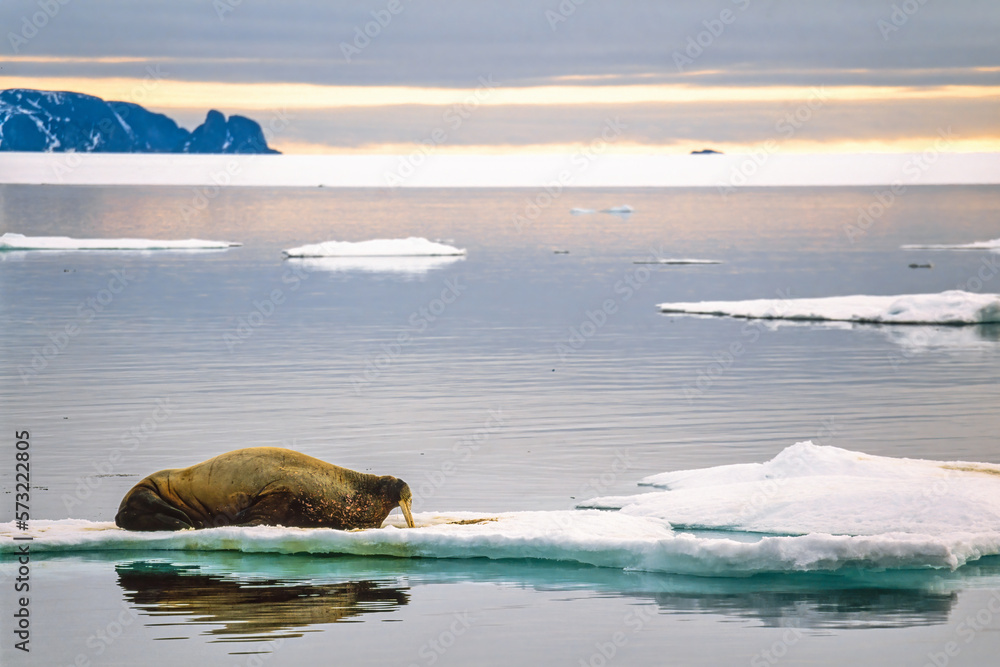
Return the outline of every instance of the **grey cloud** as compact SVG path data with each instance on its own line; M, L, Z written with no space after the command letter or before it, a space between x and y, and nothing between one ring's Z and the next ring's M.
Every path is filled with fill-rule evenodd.
M353 108L313 112L298 111L280 139L317 142L344 148L357 148L384 143L427 143L441 148L497 144L519 145L586 142L599 136L608 118L618 118L628 126L619 140L625 142L676 146L680 153L718 143L761 144L771 139L780 143L790 138L789 125L780 122L803 106L805 99L796 103L659 104L533 107L505 106L479 108L461 123L444 108L421 106L398 106L383 108ZM823 141L848 139L863 140L887 140L937 136L938 129L951 127L958 138L993 135L996 127L996 103L989 100L938 100L918 102L827 102L810 114L809 120L793 132L796 140ZM198 114L191 114L188 124L202 121ZM445 139L433 139L435 130L440 130Z
M436 2L399 0L401 9L348 64L340 43L352 44L357 30L386 15L390 0L328 3L322 2L244 0L219 17L216 3L205 0L173 0L68 2L21 50L22 55L103 56L139 56L194 59L172 64L172 77L182 79L236 81L302 81L330 84L395 84L464 86L486 72L512 86L544 82L558 76L654 74L652 81L682 81L672 56L714 25L723 10L732 11L733 21L707 43L689 70L723 70L714 83L753 82L756 71L765 83L801 83L800 75L781 75L789 68L812 73L817 84L846 69L863 68L877 73L914 69L995 66L1000 60L1000 3L984 0L929 1L884 39L877 21L891 18L893 3L856 0L835 2L776 0L735 0L654 2L635 0L588 0L577 7L572 0L440 0ZM26 75L128 75L137 65L32 65L6 63L2 73ZM37 2L21 0L0 5L0 34L18 33L24 17L40 11ZM550 25L562 5L566 20ZM252 62L219 62L226 58L257 59ZM917 81L941 80L911 75ZM2 52L11 53L6 38Z

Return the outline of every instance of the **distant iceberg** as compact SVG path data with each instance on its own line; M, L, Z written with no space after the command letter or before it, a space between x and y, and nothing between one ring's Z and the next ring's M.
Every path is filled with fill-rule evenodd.
M172 550L365 555L431 559L482 558L559 562L654 572L730 577L767 572L827 572L856 576L859 571L952 569L1000 552L1000 464L888 458L803 442L783 450L772 461L657 474L642 481L660 490L632 496L599 498L582 503L580 509L486 513L415 513L416 529L405 529L402 518L392 514L381 529L348 531L261 526L163 532L125 532L112 523L73 519L32 521L27 531L18 530L13 521L0 525L0 555L17 553L16 537L32 536L31 553L103 552Z
M404 239L379 239L360 242L347 242L331 241L283 250L288 257L432 257L466 255L466 250L430 241L425 238L411 237Z
M965 244L938 244L916 245L904 245L900 247L903 249L919 249L942 250L985 250L1000 251L1000 238L991 240L976 242Z
M958 289L940 293L891 296L868 296L864 295L797 299L764 299L741 301L709 301L690 303L662 303L657 306L662 312L736 317L740 318L832 321L897 324L938 324L961 325L995 323L1000 322L1000 295L969 293Z
M179 250L222 249L241 246L241 243L224 241L209 241L197 239L177 240L158 240L123 238L113 239L76 239L68 237L30 237L15 233L5 233L0 239L0 250Z
M787 448L769 461L663 473L645 478L638 484L655 487L657 491L630 496L597 498L579 504L580 508L614 509L629 517L642 516L667 521L676 529L719 530L791 535L823 534L861 536L923 535L956 545L961 534L970 537L987 535L996 545L991 551L1000 546L1000 464L883 457L804 441Z
M381 273L414 276L422 275L464 260L464 256L379 256L375 257L289 257L307 269L316 271Z
M663 259L647 260L637 260L632 263L635 264L651 264L674 265L697 264L722 264L721 260L684 258L661 258Z
M597 212L615 214L621 216L627 216L635 210L628 204L598 210L587 208L574 208L570 211L572 215L592 214Z

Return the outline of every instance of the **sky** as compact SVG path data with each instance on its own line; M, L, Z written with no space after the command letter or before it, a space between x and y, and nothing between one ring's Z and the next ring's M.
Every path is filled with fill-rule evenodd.
M815 1L811 0L384 0L341 2L296 0L2 0L0 7L0 89L20 87L81 92L141 104L193 129L210 109L252 117L266 128L271 146L291 154L407 154L415 151L466 154L571 153L603 139L614 153L650 155L686 154L706 147L734 154L762 150L784 153L922 152L936 146L945 132L953 152L1000 152L1000 4L994 0Z

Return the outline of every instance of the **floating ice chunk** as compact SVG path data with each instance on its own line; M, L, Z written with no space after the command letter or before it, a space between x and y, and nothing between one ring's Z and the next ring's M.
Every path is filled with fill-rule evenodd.
M360 242L345 242L331 241L283 250L288 257L406 257L429 256L450 256L465 255L467 250L431 241L425 238L411 237L404 239L378 239Z
M574 215L590 214L597 213L596 209L580 208L573 208L570 212Z
M623 515L649 517L670 522L675 527L799 535L818 533L845 535L894 535L903 533L942 537L942 545L952 545L960 535L985 534L1000 538L1000 464L950 462L874 456L835 447L816 445L806 440L787 448L768 462L728 465L705 469L677 471L650 476L639 483L664 490L631 496L598 498L579 504L584 508L619 509Z
M960 325L993 323L1000 322L1000 296L993 294L979 294L955 290L940 293L892 296L850 296L800 299L765 299L741 301L725 301L686 303L662 303L657 306L663 312L725 316L756 319L820 320L871 323L908 324L939 324Z
M30 237L15 233L5 233L0 239L0 250L170 250L222 249L241 246L241 243L224 241L209 241L197 239L177 240L158 240L123 238L113 239L76 239L68 237Z
M118 529L113 523L78 520L33 520L28 532L15 530L14 522L0 525L0 553L15 554L20 543L12 539L30 534L32 554L84 551L112 552L128 550L237 551L248 553L297 553L434 558L526 559L587 564L601 567L708 576L742 576L764 572L839 571L944 568L953 569L984 556L1000 553L1000 532L925 534L892 533L856 536L822 533L794 536L702 536L673 530L664 522L654 518L607 511L561 511L500 513L479 524L482 514L414 515L417 527L411 530L390 524L378 529L356 531L292 528L272 526L230 527L172 532L131 532Z
M629 214L635 211L630 205L624 204L622 205L616 206L601 210L601 212L607 213L618 214Z
M661 258L663 259L649 260L637 260L632 263L636 264L674 265L697 264L722 264L721 260L682 258Z
M920 249L943 250L990 250L1000 252L1000 238L991 240L975 242L966 244L937 244L915 245L904 245L900 247L903 249Z
M290 257L289 261L294 261L309 270L336 272L356 272L401 274L414 276L427 274L431 271L445 267L457 262L464 261L464 256L400 256L394 257Z
M14 537L31 537L31 554L83 551L110 552L132 550L238 551L248 553L299 553L432 558L528 559L657 572L733 577L765 572L845 572L853 575L859 570L956 568L985 556L1000 555L1000 464L881 457L801 441L768 461L658 474L641 481L662 490L631 496L594 499L581 504L586 509L494 513L417 513L414 529L406 529L402 517L391 515L382 528L357 531L260 526L162 532L134 532L118 529L113 523L78 520L33 520L26 531L12 523L0 524L0 554L15 554L22 543ZM689 532L695 529L729 532L708 535Z

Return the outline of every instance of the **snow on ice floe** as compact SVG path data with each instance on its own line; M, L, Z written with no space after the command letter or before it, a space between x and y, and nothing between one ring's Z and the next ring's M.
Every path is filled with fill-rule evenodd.
M633 264L673 265L700 264L721 264L722 260L687 258L662 258L653 260L639 260L633 261Z
M209 241L197 239L177 240L159 240L124 238L110 239L79 239L55 236L31 237L15 233L5 233L0 239L0 250L174 250L222 249L241 246L241 243L224 241Z
M465 255L467 250L440 243L433 242L425 238L417 237L411 237L404 239L377 239L359 242L349 242L331 241L283 250L288 257L417 257L454 256Z
M947 250L990 250L996 252L1000 252L1000 238L991 240L976 242L965 244L937 244L915 245L904 245L900 247L903 249Z
M396 257L381 256L377 257L289 257L308 270L334 272L353 272L395 274L403 276L420 276L464 260L465 256L430 256Z
M594 499L575 510L495 513L416 513L416 528L408 530L394 513L381 529L352 531L261 526L146 533L122 531L111 523L71 519L30 522L32 554L81 551L175 550L372 555L430 558L534 559L656 572L713 576L742 576L763 572L855 572L859 569L954 569L984 556L1000 554L1000 465L887 458L804 442L790 447L767 463L734 465L659 474L642 481L666 489L628 497ZM0 553L15 553L14 535L25 535L11 523L0 525ZM694 527L714 530L710 535L691 531Z
M867 296L863 295L817 298L785 299L764 299L740 301L712 301L685 303L662 303L657 306L662 312L724 316L755 319L784 319L896 324L939 324L958 325L1000 323L1000 295L971 293L958 290L951 290L940 293L891 296Z
M765 463L734 464L705 469L668 472L647 477L638 483L661 490L630 496L597 498L581 503L579 507L621 510L622 515L650 517L669 522L672 526L712 530L735 530L760 533L798 535L817 533L857 536L918 535L939 536L956 544L983 534L993 541L1000 539L1000 465L957 461L939 461L876 456L806 441L795 444Z

